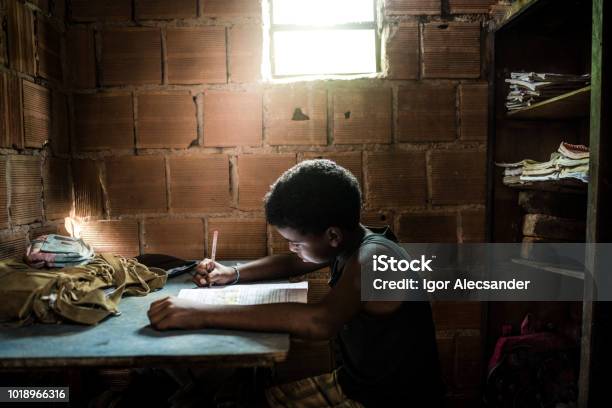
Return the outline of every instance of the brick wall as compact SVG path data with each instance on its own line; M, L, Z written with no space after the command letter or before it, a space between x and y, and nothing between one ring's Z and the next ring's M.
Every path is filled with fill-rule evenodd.
M263 219L262 198L272 181L286 169L306 158L328 157L352 169L363 186L367 220L391 224L404 241L476 241L483 238L486 119L486 81L482 55L483 25L491 1L387 1L381 5L384 78L347 81L320 80L281 84L261 80L262 21L261 6L257 0L166 2L162 1L126 1L87 3L73 0L66 38L70 48L67 78L70 95L73 165L90 169L75 182L76 216L90 216L90 225L99 221L132 220L138 224L138 247L169 251L174 245L168 233L152 246L147 240L147 226L165 219L201 220L203 231L189 232L204 256L208 247L209 225L228 218L253 227L244 251L236 249L227 252L239 258L285 250L271 230L258 228ZM234 224L220 222L221 242L233 234ZM308 116L309 120L292 120L296 109ZM432 224L436 228L414 228Z
M65 5L63 1L39 1L26 3L14 0L0 0L0 88L0 259L22 256L29 240L41 234L57 231L58 224L69 215L73 204L68 127L68 93L64 83L63 41L65 29Z
M377 79L303 81L281 84L261 80L262 27L261 5L258 0L135 0L91 1L81 0L25 3L15 0L2 0L2 14L7 20L7 33L0 38L0 88L3 106L0 118L0 207L9 209L0 215L4 228L0 246L2 256L18 254L33 235L53 229L74 207L75 215L84 219L84 237L98 249L131 256L144 252L163 252L196 259L208 254L212 229L220 230L219 259L251 258L288 250L282 238L265 224L261 201L271 182L286 169L303 159L327 157L350 169L360 181L365 197L363 221L369 224L391 224L403 242L476 242L484 239L484 217L487 87L483 47L488 8L493 0L386 0L381 2L382 63L384 75ZM434 305L446 377L457 405L474 397L479 367L471 366L480 344L480 310L469 305ZM310 119L291 120L297 108Z

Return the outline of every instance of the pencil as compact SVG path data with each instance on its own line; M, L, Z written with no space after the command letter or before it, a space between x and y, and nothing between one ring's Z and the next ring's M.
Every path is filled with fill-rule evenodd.
M214 230L213 235L212 247L211 252L211 259L214 264L215 258L217 245L218 235L218 230ZM209 281L209 287L212 286L212 282Z

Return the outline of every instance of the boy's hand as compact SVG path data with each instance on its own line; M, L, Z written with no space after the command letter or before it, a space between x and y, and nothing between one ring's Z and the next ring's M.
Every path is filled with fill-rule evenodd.
M198 286L224 285L233 282L236 278L236 273L233 267L222 265L207 258L202 261L198 264L192 281Z
M203 315L205 312L205 305L189 299L183 299L175 297L168 297L152 302L147 313L152 327L157 330L176 329L199 329L204 327Z

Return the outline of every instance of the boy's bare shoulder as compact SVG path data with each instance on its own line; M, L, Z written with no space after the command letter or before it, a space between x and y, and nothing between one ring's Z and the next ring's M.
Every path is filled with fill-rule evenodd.
M359 263L362 267L366 265L371 265L374 256L385 255L389 256L394 255L394 252L387 246L376 243L368 243L361 246L357 254L357 259Z

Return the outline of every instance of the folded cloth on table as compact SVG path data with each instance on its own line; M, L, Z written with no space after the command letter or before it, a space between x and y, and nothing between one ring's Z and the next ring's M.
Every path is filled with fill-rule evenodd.
M40 236L32 241L27 248L25 256L25 260L27 264L35 268L52 267L65 267L83 265L92 260L95 254L92 248L81 239L74 238L55 234L49 234Z

